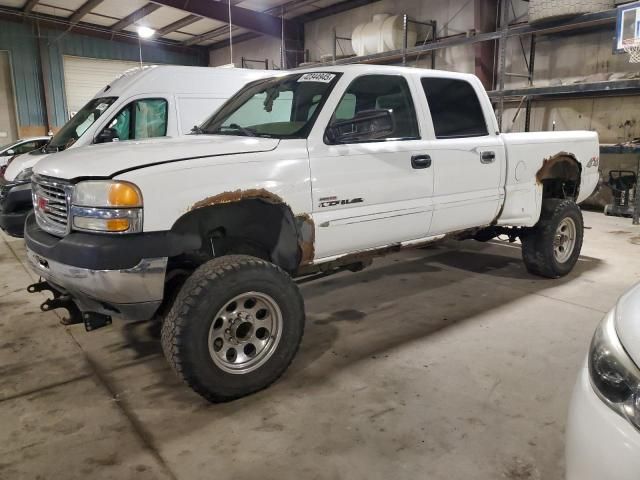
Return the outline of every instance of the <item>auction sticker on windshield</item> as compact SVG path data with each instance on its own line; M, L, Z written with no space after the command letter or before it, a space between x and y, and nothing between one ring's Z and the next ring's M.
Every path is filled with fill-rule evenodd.
M328 83L332 81L335 76L335 74L324 72L316 72L312 73L308 73L301 76L296 82L317 82Z

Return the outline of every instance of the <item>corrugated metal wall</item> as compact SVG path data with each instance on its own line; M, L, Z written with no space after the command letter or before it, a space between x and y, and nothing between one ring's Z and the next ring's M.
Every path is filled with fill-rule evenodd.
M25 131L29 132L29 128L44 128L45 111L44 98L41 87L42 83L39 66L37 40L30 26L11 22L0 21L0 49L8 51L10 56L18 114L19 129L21 134Z
M63 54L84 57L138 61L139 57L139 47L135 44L69 33L63 36L61 30L40 29L40 41L35 26L14 22L0 20L0 50L8 50L11 57L20 129L21 135L36 133L43 133L46 128L46 107L44 98L42 73L40 69L39 46L46 50L42 53L49 58L48 82L52 91L50 98L54 115L50 122L53 127L63 126L67 118L64 93ZM143 61L157 63L202 66L208 66L208 57L193 49L178 52L147 43L143 45Z

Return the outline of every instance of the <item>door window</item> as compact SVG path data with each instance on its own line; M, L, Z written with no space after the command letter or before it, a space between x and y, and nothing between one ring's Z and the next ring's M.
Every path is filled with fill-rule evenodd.
M351 83L336 108L329 126L333 126L338 122L354 119L363 112L375 110L387 110L393 115L394 127L392 132L378 140L400 139L402 140L419 138L419 131L413 102L408 85L404 77L388 75L366 75L357 78Z
M438 139L471 137L488 135L487 127L481 105L474 89L467 81L447 78L422 78L421 82L426 96L434 126L435 135Z
M130 103L117 114L107 128L115 130L116 136L120 141L159 137L165 136L167 131L168 105L166 99L142 99Z
M41 147L46 142L34 141L28 141L30 142L23 143L13 148L15 154L24 154Z

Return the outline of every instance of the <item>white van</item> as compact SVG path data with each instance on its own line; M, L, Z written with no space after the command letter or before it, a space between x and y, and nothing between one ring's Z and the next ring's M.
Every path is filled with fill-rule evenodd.
M0 228L11 236L22 237L25 218L32 208L30 179L32 170L36 163L48 156L67 149L73 149L98 143L137 140L158 137L177 137L188 133L216 111L221 105L249 82L276 74L267 70L174 66L148 66L127 71L100 91L57 132L45 147L14 157L7 166L3 176L0 172Z
M127 71L100 91L59 130L44 149L13 158L5 173L5 180L12 181L18 177L26 179L32 167L47 155L71 148L76 148L97 143L132 140L164 136L173 137L189 133L194 126L198 125L214 112L223 103L247 83L275 73L264 70L177 66L146 66Z

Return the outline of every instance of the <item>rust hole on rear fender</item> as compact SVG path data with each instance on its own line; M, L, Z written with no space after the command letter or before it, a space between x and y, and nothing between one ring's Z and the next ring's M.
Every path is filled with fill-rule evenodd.
M551 178L563 178L572 181L580 181L580 176L579 163L574 155L563 151L544 159L541 167L536 173L536 183L541 185L543 180Z

